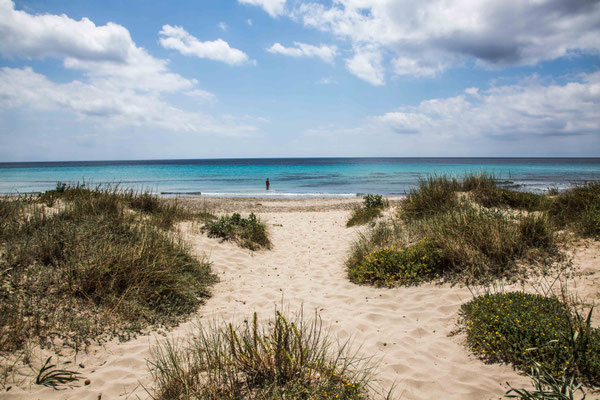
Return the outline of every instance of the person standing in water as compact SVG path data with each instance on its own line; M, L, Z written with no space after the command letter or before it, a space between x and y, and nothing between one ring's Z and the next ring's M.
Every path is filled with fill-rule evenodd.
M269 180L267 177L266 182L266 189L268 192L270 184L269 181Z

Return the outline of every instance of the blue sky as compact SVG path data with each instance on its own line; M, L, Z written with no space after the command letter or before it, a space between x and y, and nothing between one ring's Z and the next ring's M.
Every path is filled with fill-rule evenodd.
M0 1L0 161L333 156L600 156L600 2L587 0L292 0L116 1Z

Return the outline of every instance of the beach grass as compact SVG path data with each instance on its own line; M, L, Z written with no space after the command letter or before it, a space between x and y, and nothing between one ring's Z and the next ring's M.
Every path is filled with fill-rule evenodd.
M336 343L323 327L322 321L317 314L312 320L306 320L302 314L291 317L278 312L270 321L259 323L255 312L252 321L235 326L230 323L221 325L215 323L199 326L192 339L185 342L168 340L153 349L150 363L154 384L151 393L152 399L252 399L369 399L373 380L372 369L366 361L349 352L349 343Z
M570 189L563 192L554 197L548 209L548 213L553 222L560 228L570 229L583 236L600 238L600 182L590 182L581 186Z
M437 273L426 274L427 278L442 277L450 281L479 282L505 277L510 277L526 272L521 268L524 262L547 265L560 259L556 227L548 213L523 211L502 203L502 207L485 207L473 200L469 191L488 191L495 186L494 180L486 175L470 175L461 180L435 176L420 180L419 186L410 192L395 218L381 221L375 226L360 234L352 246L346 262L349 278L356 283L366 283L389 286L415 282L410 276L423 268L396 256L396 268L391 267L390 260L386 261L386 267L373 275L366 274L368 269L378 269L372 260L380 251L387 249L404 254L429 243L427 254L423 254L431 264L429 270ZM389 276L383 277L380 271L388 271Z
M233 241L243 248L247 248L251 250L270 249L272 244L269 238L269 233L265 223L252 212L247 218L242 217L239 213L232 213L234 214L221 216L220 218L206 224L203 229L207 231L209 237Z
M347 222L345 227L349 227L366 224L381 216L383 210L389 206L389 202L380 195L367 194L363 198L363 205L358 205L353 208L351 216Z
M209 294L209 288L217 278L212 274L208 260L194 257L189 249L170 228L175 219L192 216L174 206L164 206L146 194L119 191L113 188L90 188L78 186L58 186L56 191L34 198L0 199L2 230L0 234L1 251L0 270L2 281L0 288L0 351L16 351L31 342L47 347L59 343L77 348L88 343L111 337L126 339L150 325L173 326L194 311ZM49 208L49 197L54 198Z

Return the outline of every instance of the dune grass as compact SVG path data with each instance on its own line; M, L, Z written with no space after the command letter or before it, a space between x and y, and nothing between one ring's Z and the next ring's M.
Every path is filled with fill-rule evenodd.
M379 217L385 208L389 207L389 202L380 195L367 194L363 198L363 204L358 206L354 207L351 216L347 222L345 227L349 227L359 225L363 225L370 222Z
M370 368L365 361L348 352L348 343L334 345L334 341L324 329L318 315L309 322L301 315L292 319L276 311L274 319L260 325L255 312L252 322L235 326L231 324L204 326L200 325L193 339L186 342L166 341L153 349L150 363L154 384L151 395L153 399L297 399L369 399L373 379Z
M584 185L570 189L559 194L554 198L548 209L548 213L553 222L559 227L570 229L583 236L600 238L600 182L589 182Z
M526 372L533 368L541 378L551 381L567 376L565 384L571 380L593 386L600 386L600 330L591 326L591 318L593 309L586 313L569 306L563 300L551 295L547 296L522 292L490 293L475 298L461 307L461 316L467 335L467 343L473 352L489 362L507 362Z
M272 245L269 236L266 224L252 213L246 218L241 217L240 213L233 213L235 214L223 216L212 222L207 223L203 228L208 231L208 237L219 238L226 240L230 240L235 242L240 246L251 250L270 249Z
M0 351L13 351L32 341L42 346L50 346L58 339L65 344L77 347L101 338L115 336L124 339L150 325L174 325L197 308L209 294L208 289L215 280L207 260L195 258L176 234L165 230L187 213L173 206L164 206L148 195L98 188L91 189L79 185L74 187L58 186L57 190L38 198L0 199L1 220L0 247L0 274L2 278L0 289ZM49 196L53 196L53 209L47 206Z
M381 222L360 235L352 246L346 262L349 277L353 282L390 286L415 282L411 275L423 270L436 271L424 275L427 281L436 277L443 277L451 281L478 282L512 276L523 271L520 267L524 261L545 264L558 260L560 256L557 244L556 227L547 213L522 212L502 202L501 207L485 207L477 202L473 192L488 193L497 187L492 177L485 175L470 175L461 180L445 177L430 177L420 180L418 186L409 193L396 218ZM414 262L398 257L386 260L386 267L382 269L369 260L384 249L407 254L415 251L428 259L431 267L415 266ZM520 207L536 208L541 202L532 205L525 201L518 203ZM382 271L386 271L387 277L381 275ZM373 274L366 273L370 269Z

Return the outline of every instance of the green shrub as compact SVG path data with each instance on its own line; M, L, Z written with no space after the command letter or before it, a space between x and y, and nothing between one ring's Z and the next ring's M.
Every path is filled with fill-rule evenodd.
M443 261L440 249L435 243L429 240L424 240L400 250L383 249L374 251L364 259L362 263L348 268L349 279L353 282L361 284L373 284L379 286L409 285L432 280L438 277L443 269Z
M380 195L367 194L363 198L363 206L358 206L354 207L351 217L346 223L346 227L349 227L357 225L363 225L381 216L382 210L389 207L389 202Z
M259 324L255 313L253 321L236 327L232 325L205 327L200 325L195 337L184 344L168 341L153 349L150 364L154 380L154 390L151 396L155 399L262 399L266 400L285 399L369 399L371 383L370 369L363 362L347 352L347 345L335 346L327 333L322 330L322 323L318 318L308 323L301 318L294 321L277 312L274 319L265 324Z
M480 296L461 306L461 315L466 328L468 345L474 352L490 362L507 362L525 371L537 364L552 377L559 377L564 374L573 375L589 384L598 385L600 381L600 330L591 327L591 310L586 319L556 298L521 292L509 292Z
M242 247L252 250L257 250L261 248L271 248L271 243L268 234L266 225L252 212L247 218L241 217L240 213L235 213L229 216L223 216L217 220L206 225L205 228L208 232L208 236L214 238L220 238L226 240L232 240L236 242Z
M57 212L50 213L40 204L23 202L19 207L12 205L0 207L20 210L9 214L8 229L1 233L0 274L2 278L0 289L0 350L16 350L28 341L37 340L41 346L50 345L55 338L61 338L67 344L77 346L90 340L112 335L125 338L149 325L173 325L195 310L208 294L208 287L216 280L207 261L195 259L189 250L176 236L159 228L148 219L128 210L122 194L107 191L78 188L75 193L64 187L61 191L63 204Z
M365 209L379 208L383 208L386 204L387 203L384 198L380 195L366 194L363 198L363 204Z

